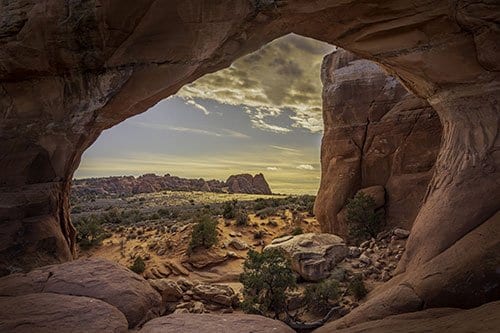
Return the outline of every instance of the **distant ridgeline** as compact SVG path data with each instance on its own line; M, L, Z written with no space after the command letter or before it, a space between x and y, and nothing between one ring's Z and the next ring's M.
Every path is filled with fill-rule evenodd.
M167 174L163 176L159 176L155 174L146 174L138 177L130 176L118 176L98 178L74 179L72 186L72 195L81 196L91 195L102 196L127 196L140 193L152 193L166 190L177 191L196 191L228 193L267 194L272 194L271 190L262 173L254 175L246 174L231 175L225 182L217 180L191 179L177 177Z

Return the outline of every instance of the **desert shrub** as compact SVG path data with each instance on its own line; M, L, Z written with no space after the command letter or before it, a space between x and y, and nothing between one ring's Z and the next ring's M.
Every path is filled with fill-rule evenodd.
M106 237L104 229L100 220L96 215L92 215L90 216L82 217L74 222L75 227L77 231L76 239L79 245L83 248L89 248L93 246L99 245Z
M249 221L249 219L248 215L246 211L242 209L238 209L235 216L237 226L247 226Z
M272 207L266 207L256 212L256 216L261 217L259 218L264 219L271 216L276 215L277 209L278 208Z
M160 219L160 215L157 213L153 213L150 217L151 220L156 220Z
M225 219L232 219L236 217L237 207L237 200L231 200L233 201L228 201L224 203L223 212L222 214Z
M272 227L276 227L278 226L278 222L274 220L268 220L267 225L271 226Z
M265 234L264 230L259 230L255 232L253 236L254 239L259 240L257 239L261 239L263 238Z
M134 272L138 274L142 274L145 270L145 267L146 265L144 261L141 256L137 256L134 261L133 264L128 268Z
M306 287L304 294L304 300L308 308L319 314L323 315L329 311L333 304L339 300L340 296L340 289L338 281L332 279L328 279L315 284L310 285Z
M349 200L346 206L347 212L347 219L349 232L349 236L352 240L357 241L364 240L375 236L380 232L382 219L382 214L375 211L375 202L372 197L362 192L358 192L355 197Z
M170 210L167 208L161 208L157 210L157 214L162 217L169 217L170 215Z
M247 258L244 263L243 272L240 276L240 281L243 285L243 292L244 300L242 303L242 309L248 313L257 313L263 315L267 315L272 312L277 319L286 307L287 292L296 288L296 282L294 274L291 268L291 264L280 249L270 249L261 253L251 250L247 253Z
M357 300L359 300L365 297L368 292L366 288L363 280L361 275L357 273L350 281L348 286L348 290L351 295Z
M295 236L296 235L303 234L303 229L300 227L296 227L292 230L291 234Z
M217 243L218 236L217 229L217 220L208 215L205 214L195 218L196 223L193 229L189 246L189 250L191 251L198 247L202 247L207 249L211 247Z

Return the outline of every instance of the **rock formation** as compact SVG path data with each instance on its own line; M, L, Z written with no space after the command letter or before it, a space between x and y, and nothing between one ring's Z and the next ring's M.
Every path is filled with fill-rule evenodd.
M431 309L418 312L392 316L385 319L373 321L357 325L350 328L335 330L335 332L342 333L384 333L388 332L397 333L403 333L412 332L416 333L433 332L452 332L456 333L477 332L496 332L500 324L500 316L497 315L500 311L500 302L493 302L477 308L469 310L450 308ZM328 333L332 332L331 327L324 327L314 331L314 333Z
M285 324L277 320L273 320L262 316L239 314L225 315L203 314L175 314L155 319L147 323L139 332L142 333L178 333L181 327L183 333L199 333L201 327L203 332L216 332L227 333L231 332L248 333L266 333L270 332L281 333L293 333L294 331Z
M47 293L34 293L15 297L0 297L0 331L15 333L50 333L55 331L62 332L76 332L80 333L95 332L110 332L123 333L128 332L128 324L124 315L115 307L107 303L93 298Z
M408 92L396 78L388 75L375 63L361 59L343 49L339 49L325 58L322 68L324 133L321 154L322 176L315 207L315 214L325 230L345 237L347 233L346 222L341 212L348 199L352 197L359 189L369 187L383 192L377 201L383 200L379 207L384 204L387 226L402 226L410 229L420 207L432 174L432 169L439 149L441 138L441 125L437 114L424 99L419 98Z
M303 278L308 281L319 281L329 276L332 269L347 256L348 250L344 242L340 237L330 234L322 234L309 233L293 236L287 236L273 240L271 244L265 247L265 250L275 248L283 250L286 255L290 258L293 270Z
M486 0L434 1L370 0L366 1L302 0L274 1L222 0L217 2L192 0L164 1L108 1L14 0L1 2L0 49L0 224L0 259L3 273L72 259L75 252L75 232L69 218L69 190L72 177L84 150L92 144L103 130L143 111L204 74L226 67L235 59L282 35L293 32L337 45L362 57L379 63L415 94L427 100L437 113L443 126L442 140L430 183L415 220L397 276L371 295L369 301L351 313L344 322L361 321L438 304L442 306L472 306L500 298L497 268L500 264L499 252L500 164L499 145L500 52L498 48L500 3Z
M259 173L252 177L250 174L243 174L231 176L227 179L226 184L230 193L240 193L263 194L272 194L271 190L269 186L262 173Z
M46 266L32 271L26 274L19 273L0 278L0 296L18 296L39 293L49 293L78 296L84 296L101 300L111 305L124 314L131 328L160 314L161 296L142 277L119 265L102 259L81 259L59 265Z
M217 180L191 179L178 177L167 174L163 176L159 176L154 174L146 174L136 178L133 176L121 176L97 178L77 179L73 180L71 191L72 195L77 197L88 196L125 196L141 193L152 193L166 190L179 191L227 192L232 193L263 194L272 194L269 186L262 173L254 176L247 174L231 175L226 182Z

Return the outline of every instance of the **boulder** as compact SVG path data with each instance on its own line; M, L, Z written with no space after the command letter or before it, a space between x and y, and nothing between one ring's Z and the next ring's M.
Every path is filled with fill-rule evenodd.
M99 299L116 307L124 314L128 321L130 327L134 327L148 319L160 315L161 297L159 293L155 291L147 281L137 274L115 263L101 259L81 259L61 264L42 267L27 273L17 273L0 278L0 296L16 296L42 292L89 297Z
M217 249L213 248L209 250L203 249L205 250L198 249L188 255L185 261L194 267L199 269L212 266L217 265L227 260L229 256L227 252Z
M244 250L248 249L248 244L241 240L236 238L234 238L229 241L228 246L232 247L237 250Z
M365 188L359 190L358 193L361 192L370 197L374 200L375 204L375 209L382 208L385 204L385 190L383 186L377 185L379 186L373 186Z
M297 235L287 240L271 244L265 247L265 250L275 248L282 249L291 260L293 270L299 274L304 279L308 281L318 281L329 276L330 272L333 267L347 256L348 250L342 238L332 234L327 234L308 233Z
M294 333L294 331L282 322L261 316L244 314L226 314L222 315L208 314L195 314L178 313L154 319L145 324L139 333L179 333L181 328L182 333L209 333L213 332L222 333L267 333L271 332L276 333Z
M41 333L64 332L80 333L93 332L110 332L115 333L128 332L128 323L123 313L115 307L107 303L94 298L46 293L35 293L18 296L8 297L0 297L0 331L14 333L30 333L34 332Z
M393 232L396 237L400 239L404 239L409 237L410 233L410 231L400 228L395 228Z
M222 305L228 307L232 306L237 304L238 300L237 296L232 288L226 285L214 284L199 284L194 286L192 290L194 294L204 301L210 302Z
M152 287L161 294L163 302L172 302L177 301L183 297L183 291L175 281L168 279L154 279L152 280L148 280Z

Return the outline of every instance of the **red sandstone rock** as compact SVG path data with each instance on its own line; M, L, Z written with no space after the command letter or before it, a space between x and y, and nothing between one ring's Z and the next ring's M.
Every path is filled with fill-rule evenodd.
M366 60L362 60L347 51L340 49L325 58L322 69L324 117L325 125L322 147L322 179L316 202L315 213L323 228L345 237L348 233L342 213L338 216L348 199L363 187L376 199L377 206L384 205L387 196L386 214L388 226L403 226L410 229L416 216L432 174L432 168L439 148L441 137L441 126L436 113L425 101L412 95L393 77L389 76L377 65Z
M77 333L100 332L118 333L123 332L128 332L128 323L123 313L113 306L102 301L93 298L45 293L35 293L14 297L0 297L0 331L14 333L32 333L73 332Z
M150 321L143 326L139 333L178 333L181 327L183 333L207 333L211 332L226 333L267 333L271 332L280 333L293 333L294 331L285 324L279 321L270 319L262 316L241 314L216 315L212 314L174 314L167 316L161 317Z
M42 267L25 274L19 273L0 278L0 296L17 296L41 292L90 297L101 300L114 306L124 313L131 328L160 314L161 296L152 288L148 282L138 275L114 263L100 259L81 259L62 264Z

